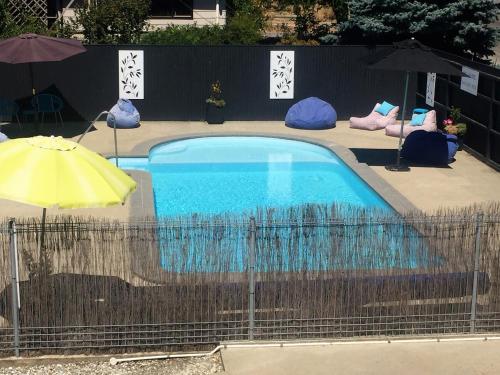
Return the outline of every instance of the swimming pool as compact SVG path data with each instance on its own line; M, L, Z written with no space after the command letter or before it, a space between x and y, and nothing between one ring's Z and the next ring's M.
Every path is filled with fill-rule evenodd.
M204 255L224 254L231 257L229 270L240 273L246 268L248 252L248 227L232 224L239 217L244 221L259 208L272 208L273 219L287 219L289 207L305 213L304 205L311 203L315 210L335 204L339 210L335 215L328 210L327 217L351 220L351 214L359 208L373 209L363 213L375 217L381 213L398 216L391 206L330 149L306 142L277 138L249 136L217 136L182 140L164 143L152 148L147 158L119 158L120 168L147 171L151 173L157 218L168 219L158 229L158 248L162 269L183 273L194 267L201 272L212 272L214 267L205 261ZM268 270L371 269L401 267L400 257L406 258L404 267L419 268L428 261L426 244L416 230L402 226L371 225L332 227L319 225L298 230L295 226L261 226L257 235L259 251L263 251L268 262L264 269ZM203 225L194 225L189 217L196 213L211 220L212 215L227 214L230 219L226 224L209 229ZM180 217L181 227L169 226L169 218ZM318 220L327 219L323 214L317 214ZM296 266L292 259L300 259ZM300 213L298 221L305 220Z
M258 207L289 207L308 203L329 204L334 203L385 209L391 209L389 205L366 183L329 149L306 142L268 137L230 136L195 138L165 143L154 147L147 158L119 158L120 168L143 170L151 172L157 217L169 217L186 215L194 213L209 214L252 212Z

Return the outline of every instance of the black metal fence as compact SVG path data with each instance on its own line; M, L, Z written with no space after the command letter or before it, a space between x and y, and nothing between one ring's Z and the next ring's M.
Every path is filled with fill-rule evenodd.
M347 119L351 116L368 114L376 101L387 100L394 103L400 103L402 95L401 73L367 70L360 58L373 51L363 46L325 46L321 47L295 46L140 46L90 45L85 53L61 62L33 64L36 89L40 91L47 90L63 97L66 105L63 114L65 120L80 119L92 120L100 111L110 109L118 98L118 50L144 50L144 100L134 100L143 120L204 120L206 103L211 83L220 79L226 104L226 120L283 120L289 107L294 103L309 96L317 96L331 103L338 112L339 119ZM270 54L271 50L295 50L295 100L270 100ZM27 65L0 64L0 97L15 99L29 97L31 90ZM415 77L412 77L411 90L415 91ZM415 101L411 97L410 106Z
M38 242L41 224L37 221L18 221L15 227L4 225L0 233L0 354L10 355L15 350L24 354L63 351L117 351L147 349L175 349L235 340L371 337L405 335L436 335L498 332L500 328L500 205L494 204L487 207L441 212L436 215L410 213L402 216L347 207L305 206L287 210L260 211L255 217L195 217L170 221L121 223L86 219L56 218L47 224L46 245L42 250L50 261L40 267ZM12 267L18 253L19 267ZM16 288L16 268L20 287Z
M442 56L460 68L466 66L479 71L478 94L474 95L461 90L461 77L442 75L437 75L435 95L435 109L437 113L439 123L444 120L452 107L459 107L462 111L462 121L467 123L468 129L464 141L466 150L500 171L500 70L493 67L478 63L450 54L439 52ZM417 86L417 105L425 106L426 86L426 74L419 74Z

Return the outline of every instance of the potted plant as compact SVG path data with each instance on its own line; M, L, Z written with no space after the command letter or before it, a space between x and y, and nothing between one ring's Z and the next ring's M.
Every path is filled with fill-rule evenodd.
M206 120L208 124L222 124L224 121L224 108L226 104L222 97L222 91L220 82L217 81L211 84L210 95L208 99L206 99Z
M460 123L458 122L461 116L461 109L456 107L451 107L450 113L448 118L443 121L444 131L448 134L455 135L457 138L457 143L459 147L458 150L461 150L463 145L463 139L466 133L467 129L467 125L464 123Z

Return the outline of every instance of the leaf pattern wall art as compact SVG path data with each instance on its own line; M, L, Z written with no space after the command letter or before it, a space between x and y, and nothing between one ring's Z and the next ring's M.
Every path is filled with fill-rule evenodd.
M294 99L294 51L270 51L270 99Z
M126 99L144 99L144 54L142 50L119 50L119 97Z

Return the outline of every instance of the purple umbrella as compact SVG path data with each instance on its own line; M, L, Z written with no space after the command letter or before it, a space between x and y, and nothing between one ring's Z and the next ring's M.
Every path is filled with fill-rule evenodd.
M35 34L24 34L1 41L0 42L0 62L14 64L29 63L30 75L33 95L35 95L35 90L33 82L33 78L32 63L39 62L43 62L60 61L75 55L82 53L87 51L81 42L73 39L66 39L49 37Z

